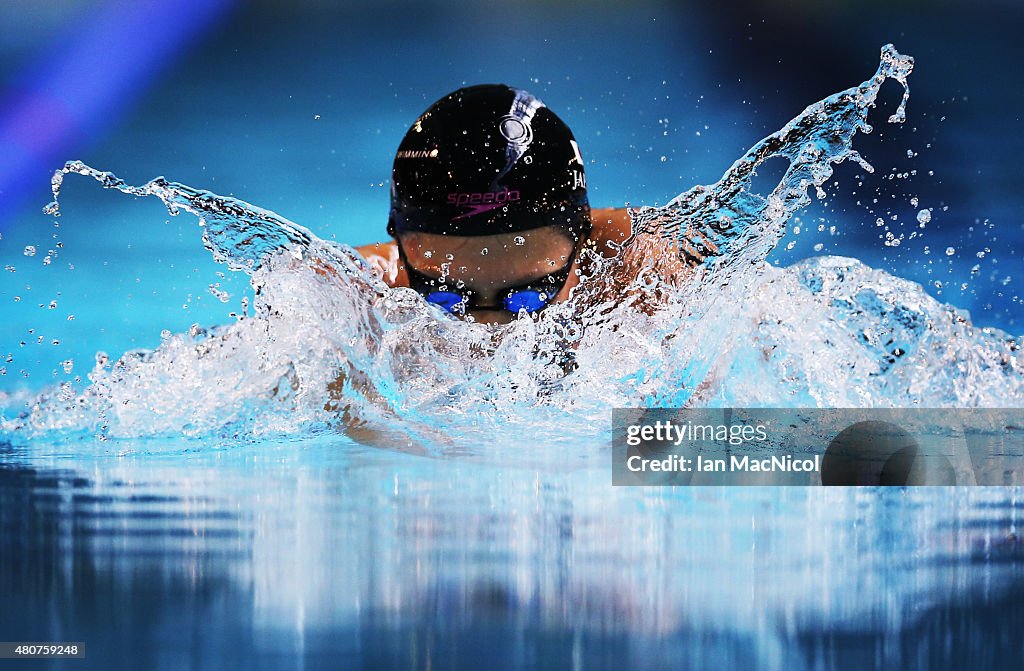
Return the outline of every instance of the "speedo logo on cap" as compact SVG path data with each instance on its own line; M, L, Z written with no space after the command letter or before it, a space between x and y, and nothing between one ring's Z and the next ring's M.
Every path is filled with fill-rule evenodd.
M453 221L472 216L496 209L510 203L520 201L520 192L516 190L510 190L506 188L500 191L484 192L456 192L447 194L447 202L458 207L469 208L465 212L450 219Z

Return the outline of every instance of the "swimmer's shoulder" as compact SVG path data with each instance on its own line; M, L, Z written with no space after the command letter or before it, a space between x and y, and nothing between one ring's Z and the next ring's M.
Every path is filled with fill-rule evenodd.
M364 258L374 271L378 272L386 284L391 287L408 286L408 281L401 262L396 241L389 240L356 247L356 251Z
M614 256L617 252L618 246L630 237L632 229L630 217L626 208L603 208L592 210L591 215L593 225L589 239L603 256Z

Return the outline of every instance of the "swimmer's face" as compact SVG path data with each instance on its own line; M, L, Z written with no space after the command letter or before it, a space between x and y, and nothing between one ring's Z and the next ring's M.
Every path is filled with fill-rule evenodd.
M565 267L573 253L573 239L562 229L555 226L520 232L485 236L462 237L412 232L401 234L399 242L412 269L431 278L445 277L449 284L461 286L474 293L476 307L466 313L474 321L486 323L508 323L517 316L501 307L508 288L529 284ZM550 303L564 301L578 281L577 262L574 258L565 283Z

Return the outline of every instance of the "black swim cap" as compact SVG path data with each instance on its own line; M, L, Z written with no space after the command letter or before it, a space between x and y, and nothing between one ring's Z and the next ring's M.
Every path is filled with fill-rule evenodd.
M570 128L541 102L525 91L502 85L479 85L457 90L433 104L412 126L400 144L394 160L388 232L393 236L407 231L463 236L490 235L556 225L565 228L576 240L588 234L591 224L583 162Z

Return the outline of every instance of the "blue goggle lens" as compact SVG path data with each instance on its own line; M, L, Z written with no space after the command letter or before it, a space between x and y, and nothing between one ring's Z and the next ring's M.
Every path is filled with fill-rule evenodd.
M549 294L532 290L521 290L513 293L504 299L504 305L507 310L517 315L524 308L529 314L538 311L547 305L550 299Z
M434 291L427 294L424 298L429 302L438 305L450 313L455 314L461 314L464 310L464 297L457 293L448 291Z

